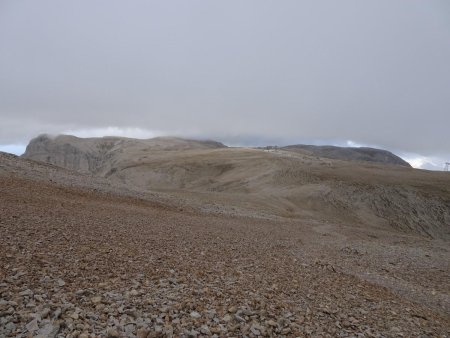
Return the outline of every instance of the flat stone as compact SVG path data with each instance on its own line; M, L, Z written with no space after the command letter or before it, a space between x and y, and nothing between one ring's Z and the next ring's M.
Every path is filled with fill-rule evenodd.
M113 328L109 328L106 333L107 337L110 338L115 338L119 337L119 334L117 330Z
M190 314L191 317L194 318L200 318L201 316L201 314L195 311L192 311Z
M102 297L100 296L95 296L91 298L92 303L97 304L101 302L102 301Z
M246 320L242 317L236 314L235 313L234 317L237 321L241 322L245 322Z
M61 308L57 308L53 314L53 318L56 319L58 319L60 316L62 311Z
M150 331L144 328L141 328L137 330L137 338L145 338L149 335Z
M33 293L30 289L26 289L28 290L25 290L19 293L19 296L32 296L33 294Z
M15 331L16 329L16 325L12 322L10 322L6 324L5 327L6 331L11 333Z
M270 320L266 321L266 324L270 326L275 327L277 326L277 323L273 320Z
M221 319L226 322L230 322L232 318L229 314L227 314Z
M41 318L45 318L49 315L50 311L50 308L44 308L40 314Z
M29 332L33 332L39 330L38 322L36 318L34 319L26 325L26 327Z
M232 306L228 308L228 312L231 313L236 313L237 309L237 307L236 306Z
M39 330L38 334L41 335L42 335L48 338L55 338L60 330L60 326L58 323L56 324L49 323Z
M253 326L250 328L250 329L253 334L255 335L259 335L261 334L259 330Z
M200 332L205 335L211 335L211 332L208 326L206 325L202 325L200 329Z

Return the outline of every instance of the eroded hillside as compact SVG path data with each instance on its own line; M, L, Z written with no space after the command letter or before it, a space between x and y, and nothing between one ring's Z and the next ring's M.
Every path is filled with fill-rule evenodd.
M292 218L317 219L395 229L399 231L415 233L429 237L446 239L450 238L450 174L417 170L406 166L399 160L399 165L373 162L355 161L318 157L318 152L310 153L297 147L281 149L227 148L223 144L212 141L195 141L176 138L161 138L141 140L111 137L84 139L68 136L51 137L41 136L30 142L24 157L58 165L69 169L92 174L140 191L164 191L183 196L190 196L204 203L206 208L214 201L245 211L265 212L265 214ZM373 160L380 156L380 161L397 163L394 155L382 150L364 149L363 154L370 153Z

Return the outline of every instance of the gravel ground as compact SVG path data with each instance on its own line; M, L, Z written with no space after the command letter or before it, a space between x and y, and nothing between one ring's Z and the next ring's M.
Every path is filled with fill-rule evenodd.
M50 182L42 168L16 170L12 174L4 159L0 171L0 337L197 337L201 336L230 337L448 337L450 328L449 310L446 304L449 290L448 244L413 237L315 222L283 219L263 219L203 213L193 208L183 208L168 197L163 204L154 196L146 200L110 186L92 182L74 174L67 174L72 183L62 182L67 172L56 170ZM396 289L382 283L380 275L406 282L424 298L405 288ZM394 271L385 271L387 262L395 262ZM410 258L403 256L412 249L414 253ZM364 278L368 272L377 278ZM415 277L411 270L421 272Z

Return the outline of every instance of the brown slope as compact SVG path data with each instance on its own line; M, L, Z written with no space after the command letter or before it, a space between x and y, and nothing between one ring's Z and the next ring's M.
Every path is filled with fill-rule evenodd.
M265 210L266 214L299 218L326 219L330 221L357 224L363 226L389 228L404 232L419 234L433 238L450 239L450 176L445 173L433 173L395 165L327 159L285 150L270 151L244 148L227 148L216 144L168 138L151 140L118 139L108 150L91 172L98 176L108 178L111 182L124 184L132 189L152 191L167 191L182 196L193 196L201 202L210 205L212 201L218 201L233 208L260 213ZM43 142L36 140L30 143L25 156L34 159L44 159L50 157L49 161L73 169L80 170L79 166L65 150L67 143L87 156L91 156L93 148L98 149L98 144L104 144L108 139L75 139L65 136L57 140L45 139L45 151L37 152L36 145Z
M86 180L78 180L75 173L0 153L0 268L1 318L0 335L44 334L49 331L72 337L79 334L139 336L195 336L200 334L226 336L355 336L445 336L450 327L448 314L450 310L448 274L449 244L386 231L327 223L280 219L271 220L211 215L195 211L187 212L115 192L116 186L105 187L103 192L94 191L104 181L83 175ZM65 181L73 181L69 188Z

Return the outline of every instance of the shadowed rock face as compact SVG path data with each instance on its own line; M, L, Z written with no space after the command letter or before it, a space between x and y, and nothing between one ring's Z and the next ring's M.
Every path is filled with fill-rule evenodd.
M292 145L280 148L289 151L296 151L305 152L311 155L325 158L358 161L364 161L388 164L399 165L407 167L411 167L410 164L399 157L390 152L385 150L366 147L346 147L326 146L304 145Z

